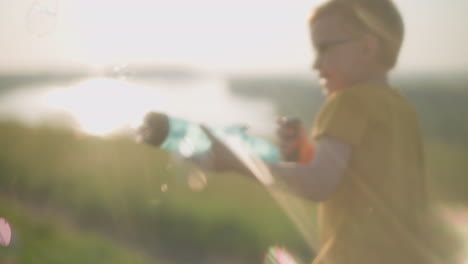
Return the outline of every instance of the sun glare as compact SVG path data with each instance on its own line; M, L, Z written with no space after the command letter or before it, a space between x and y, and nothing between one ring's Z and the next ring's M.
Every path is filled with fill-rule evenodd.
M49 87L37 97L23 98L24 104L27 105L38 100L39 110L47 109L47 113L56 114L60 117L66 116L67 125L71 124L80 131L89 134L100 136L107 136L116 132L127 131L131 132L140 125L145 114L150 111L160 111L170 115L216 127L223 127L235 124L243 124L249 126L251 132L264 135L274 129L274 109L270 102L257 100L247 100L236 96L229 88L227 81L223 78L216 78L199 76L188 80L180 79L167 80L163 79L157 79L137 81L132 78L128 79L117 76L114 78L96 78L83 81L75 85L55 88Z
M104 136L123 128L135 126L144 113L150 109L155 103L148 100L142 100L142 98L150 98L145 94L150 93L141 88L122 81L110 79L92 79L71 87L53 90L46 95L44 99L48 105L68 113L77 121L81 131L94 135Z

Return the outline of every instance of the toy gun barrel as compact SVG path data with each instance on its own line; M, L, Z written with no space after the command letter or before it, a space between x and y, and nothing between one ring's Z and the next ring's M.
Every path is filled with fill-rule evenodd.
M160 148L180 153L185 156L190 156L194 154L201 153L209 151L212 143L197 123L167 115L163 113L151 112L144 117L144 123L139 130L139 136L141 141ZM209 129L221 138L234 140L239 144L243 144L250 153L259 157L265 161L271 163L279 162L281 158L280 152L277 146L267 140L250 135L245 126L231 126L220 129Z

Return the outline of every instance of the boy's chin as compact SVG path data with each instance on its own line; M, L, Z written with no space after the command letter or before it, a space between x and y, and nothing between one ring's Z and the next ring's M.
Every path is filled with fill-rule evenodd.
M328 97L333 94L334 90L328 86L327 85L323 85L321 86L322 94L327 97Z
M319 80L320 85L322 93L324 96L328 96L330 89L329 89L327 80L322 78L322 79Z
M327 88L322 86L322 90L321 88L322 92L322 94L327 97L329 96L330 92Z
M321 78L323 79L320 79L320 84L322 92L323 95L327 97L328 97L333 94L336 90L336 87L334 87L333 83L326 79Z
M338 85L335 83L324 80L321 80L321 86L322 94L327 97L329 97L333 95L338 91L342 90L342 87Z

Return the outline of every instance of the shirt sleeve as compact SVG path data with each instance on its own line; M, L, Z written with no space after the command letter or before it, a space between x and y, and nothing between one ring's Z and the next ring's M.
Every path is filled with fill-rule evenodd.
M345 174L351 154L352 147L346 143L331 137L323 136L317 143L317 151L315 156L311 163L304 164L294 163L287 163L269 164L270 170L281 182L283 182L297 194L305 198L315 201L324 201L330 198L335 191Z
M369 121L369 114L366 110L366 104L356 96L346 90L328 99L316 118L312 132L312 137L317 140L324 136L330 136L342 141L352 146L359 146L363 140Z

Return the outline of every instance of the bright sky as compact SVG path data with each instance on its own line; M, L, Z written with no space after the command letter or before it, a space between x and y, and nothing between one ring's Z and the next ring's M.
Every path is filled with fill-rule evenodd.
M312 7L318 0L115 0L0 0L0 35L1 39L0 70L39 68L50 65L76 65L97 67L117 63L142 63L156 65L182 65L222 72L303 72L308 70L313 55L310 49L306 21ZM410 71L427 70L446 71L455 70L460 71L468 68L468 36L464 31L468 23L465 13L468 8L468 0L395 0L401 11L406 22L407 33L399 68Z

